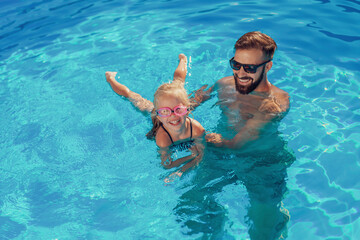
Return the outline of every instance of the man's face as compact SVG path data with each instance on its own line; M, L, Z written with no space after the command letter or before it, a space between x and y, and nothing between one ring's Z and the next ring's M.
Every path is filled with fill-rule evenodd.
M263 80L266 79L266 64L257 68L257 71L254 73L249 73L245 71L243 66L238 70L233 69L233 73L235 82L236 89L239 93L244 94L248 94L256 89ZM249 49L245 50L236 50L234 58L235 61L242 64L247 64L256 65L261 64L268 60L264 56L262 51L258 49Z

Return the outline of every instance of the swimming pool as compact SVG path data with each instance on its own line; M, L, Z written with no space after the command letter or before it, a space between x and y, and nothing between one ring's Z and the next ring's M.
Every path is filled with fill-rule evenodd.
M120 1L12 1L1 1L0 48L0 160L0 239L202 239L249 239L247 217L249 213L249 195L243 184L231 182L233 175L215 171L207 161L175 184L165 186L162 179L170 172L161 168L154 143L145 138L151 122L111 90L104 78L104 71L117 71L125 84L150 100L159 84L171 80L179 52L191 57L186 87L190 92L231 73L227 60L232 57L234 43L245 32L259 30L273 37L279 46L269 78L271 82L291 94L291 110L280 125L281 136L295 155L296 160L284 170L287 189L281 201L291 217L287 225L288 239L356 239L360 234L360 185L357 178L360 172L359 160L360 152L359 41L360 1L352 0L339 2L327 1L272 2L268 1ZM216 221L204 220L208 228L201 228L192 234L179 221L179 216L187 213L178 208L180 200L197 200L186 197L194 190L201 192L202 186L215 186L218 182L224 185L222 189L206 195L213 211L218 213ZM216 129L220 115L214 99L195 110L194 117L209 131ZM205 176L214 174L210 183Z

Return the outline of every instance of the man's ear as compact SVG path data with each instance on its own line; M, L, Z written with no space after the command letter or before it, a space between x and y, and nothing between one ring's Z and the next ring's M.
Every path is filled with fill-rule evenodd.
M267 72L272 68L273 62L272 61L266 64L266 72Z

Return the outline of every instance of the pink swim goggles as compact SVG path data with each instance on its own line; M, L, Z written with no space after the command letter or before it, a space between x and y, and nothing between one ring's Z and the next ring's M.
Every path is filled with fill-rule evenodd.
M163 117L170 117L172 114L173 113L178 116L182 116L186 114L187 114L188 110L187 106L179 105L177 106L176 106L172 109L168 107L160 108L159 109L154 112L156 112L158 116Z

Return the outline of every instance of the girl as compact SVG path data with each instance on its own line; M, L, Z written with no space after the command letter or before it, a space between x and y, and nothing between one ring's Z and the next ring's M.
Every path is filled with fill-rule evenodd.
M183 173L190 168L196 166L202 159L204 147L203 142L205 130L198 121L188 118L191 108L191 104L185 89L184 84L187 71L187 57L183 54L179 54L179 64L174 73L174 78L172 83L166 83L161 85L154 94L154 103L142 97L138 94L129 90L125 85L121 84L115 80L116 72L106 72L106 78L115 92L122 96L126 97L136 107L141 111L145 113L150 113L153 123L153 127L146 136L151 139L155 139L157 145L160 149L161 160L162 165L166 168L178 167L187 161L187 163L163 181L168 182L173 181L176 177L181 177Z

